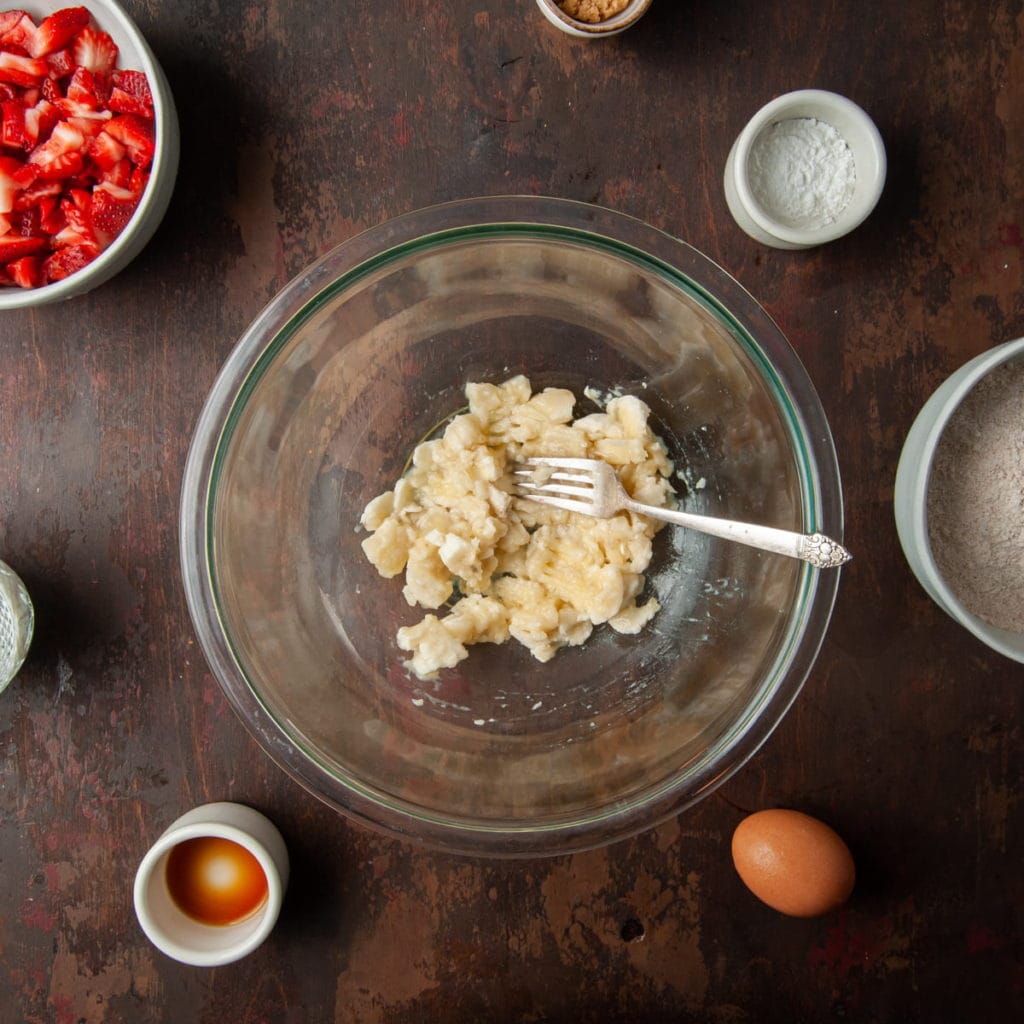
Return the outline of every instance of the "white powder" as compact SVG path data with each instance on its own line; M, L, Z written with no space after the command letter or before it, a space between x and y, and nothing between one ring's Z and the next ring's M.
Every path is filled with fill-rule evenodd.
M834 222L850 202L856 185L856 167L850 147L834 126L814 118L796 118L776 122L760 133L751 147L748 162L750 186L755 199L767 213L787 227L803 229L824 227Z

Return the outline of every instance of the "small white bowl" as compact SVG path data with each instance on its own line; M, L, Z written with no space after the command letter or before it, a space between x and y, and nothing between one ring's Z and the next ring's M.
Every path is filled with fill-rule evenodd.
M726 202L737 224L755 240L776 248L793 250L810 248L836 239L846 234L863 222L876 206L885 182L887 165L884 145L874 122L860 107L845 97L823 90L799 90L776 98L758 111L739 135L728 156L724 176ZM763 131L782 120L813 118L833 126L845 140L852 153L856 171L856 183L849 203L832 223L820 227L804 228L790 226L771 216L755 198L749 180L749 164L751 148Z
M623 11L601 22L591 23L581 21L565 13L558 5L557 0L537 0L538 6L548 21L567 34L578 38L593 39L611 36L622 32L636 23L651 5L651 0L632 0Z
M289 859L283 838L271 821L253 809L237 803L219 802L200 806L179 817L146 853L137 871L134 886L134 902L137 918L148 939L166 955L189 965L209 967L222 965L239 960L257 948L271 932L278 918L289 873ZM222 926L207 925L188 916L173 902L166 879L167 860L172 849L187 839L217 837L237 842L257 859L267 879L268 893L265 902L253 915L233 924Z
M104 283L127 266L141 251L153 235L164 216L173 191L179 162L180 134L176 111L169 84L153 53L134 23L115 0L86 0L93 22L113 38L119 49L118 68L143 71L147 76L154 103L155 149L148 185L130 221L110 246L85 267L62 280L33 289L6 286L0 287L0 311L40 306L81 295ZM54 11L69 6L68 0L41 0L21 6L37 24Z
M22 581L7 564L0 560L0 693L4 690L17 674L27 655L32 639L34 628L34 610L28 593Z
M923 406L908 433L897 468L894 497L895 520L901 546L912 571L930 597L949 615L992 649L1016 661L1024 663L1024 635L995 627L967 610L943 578L932 554L927 519L928 490L933 460L942 432L965 396L989 372L1013 358L1024 355L1024 337L1003 344L981 354L962 366L943 382Z

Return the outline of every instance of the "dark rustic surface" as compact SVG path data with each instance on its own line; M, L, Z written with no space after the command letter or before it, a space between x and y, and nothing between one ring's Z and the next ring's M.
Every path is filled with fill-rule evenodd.
M2 314L0 336L0 555L23 575L38 605L38 636L26 668L0 701L0 1018L3 1022L642 1021L774 1022L1011 1020L1024 1005L1022 668L986 649L931 604L904 565L892 521L893 477L901 443L918 407L946 374L988 346L1024 334L1024 8L1019 0L880 2L658 0L637 28L601 45L570 40L543 21L532 0L127 1L169 74L182 118L183 164L169 216L144 254L111 284L56 309ZM434 855L354 828L294 785L266 759L228 707L194 643L177 566L176 506L187 443L201 403L234 339L274 292L315 255L379 220L441 200L501 192L541 193L592 201L635 215L687 240L731 271L776 316L819 388L837 440L853 551L827 642L801 699L762 752L718 794L667 825L605 850L549 861L492 864ZM874 115L889 150L891 177L877 213L848 239L803 255L757 246L730 221L720 183L728 148L750 115L775 94L810 85L844 92ZM131 912L130 879L147 844L182 810L210 799L241 799L269 812L286 834L296 867L284 914L269 942L242 964L204 972L171 962L146 943ZM735 877L727 849L741 810L787 805L822 815L850 840L861 874L849 908L816 922L785 919L757 903Z

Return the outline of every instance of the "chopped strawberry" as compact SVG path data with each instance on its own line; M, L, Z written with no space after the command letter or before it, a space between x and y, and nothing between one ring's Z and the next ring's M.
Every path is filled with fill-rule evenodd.
M68 123L83 135L87 139L99 135L112 116L109 111L98 112L68 117Z
M109 89L105 82L98 76L84 67L78 67L74 72L67 86L66 93L67 99L80 104L94 110L98 110L102 107L109 96Z
M64 97L60 86L54 77L49 76L43 81L42 93L43 98L52 103Z
M19 160L11 157L0 156L0 214L8 214L14 209L17 197L23 186L19 182L16 176L22 166Z
M109 171L118 165L125 156L126 150L115 138L108 133L102 131L86 143L86 154L102 171Z
M11 177L19 188L26 188L33 184L38 176L38 166L27 162L19 165L16 169L11 172Z
M131 160L138 166L148 167L154 155L154 131L152 122L131 114L126 114L113 117L104 130L125 147Z
M17 98L17 89L9 83L4 82L0 82L0 101L13 99Z
M151 174L140 167L135 167L132 171L131 180L129 186L130 190L138 196L144 192Z
M128 69L129 70L115 70L111 75L111 82L112 86L134 97L150 112L148 116L152 116L153 99L146 75L140 71Z
M46 142L36 147L28 157L28 163L43 166L62 156L80 151L84 145L85 138L80 130L66 121L60 121L55 126Z
M35 59L6 51L0 51L0 81L4 81L27 88L39 87L43 78L48 72L49 68L45 60Z
M72 74L76 66L70 50L64 49L48 55L46 58L50 74L53 78L58 79L66 77Z
M84 165L84 158L81 152L69 152L58 155L44 163L37 164L37 178L43 180L63 180L77 175L82 169Z
M70 187L67 192L65 201L70 202L75 208L84 213L88 213L91 206L91 194L89 190L81 188Z
M24 210L12 212L9 218L9 230L13 233L26 237L39 235L43 234L40 226L42 217L38 207L30 207Z
M10 148L27 150L32 148L32 144L26 131L25 114L25 108L19 100L5 100L0 103L0 144Z
M114 112L132 114L148 119L153 118L153 102L147 78L142 72L128 70L121 72L115 71L111 77L112 88L107 106Z
M37 30L34 22L28 14L21 10L11 10L0 13L0 43L4 48L19 47L27 53L33 41Z
M44 236L26 237L9 232L0 237L0 263L7 264L24 256L28 256L43 252L48 248L49 242Z
M100 180L108 184L132 192L131 183L133 172L133 165L126 157L116 162L112 167L102 172Z
M94 228L88 210L81 209L69 199L61 200L61 207L66 225L52 239L54 247L58 249L70 246L76 246L98 252L100 248L105 247Z
M89 24L90 18L89 11L83 6L58 10L43 20L36 30L28 50L33 57L45 56L64 47L78 32Z
M81 246L69 246L57 250L45 259L43 265L43 273L46 280L51 283L66 278L90 263L97 253Z
M13 282L23 288L29 289L39 287L43 282L43 259L39 256L24 256L8 263L6 270Z
M43 98L25 111L25 130L30 142L33 147L48 139L59 119L59 112L57 107L47 99Z
M23 210L33 206L40 205L45 199L54 198L62 194L63 188L60 182L52 181L34 183L19 191L15 199L13 209L18 210Z
M10 32L20 23L22 19L29 16L22 10L9 10L0 12L0 43L5 42Z
M71 48L72 58L76 66L85 68L96 73L107 75L114 69L118 54L117 46L109 34L86 26L78 34Z
M100 182L94 191L103 191L113 198L119 201L137 203L141 194L130 188L130 178L128 185L120 185L112 181Z
M131 114L146 118L152 118L152 110L142 100L114 85L107 105L111 111L118 113Z
M65 220L59 205L59 197L63 190L62 182L40 182L18 193L14 205L14 211L10 218L20 217L26 213L32 212L33 216L38 216L39 232L32 232L47 235L54 235L64 226ZM25 218L23 218L18 220L24 234ZM13 225L9 220L8 231Z
M57 198L49 197L41 200L38 205L40 212L40 226L42 233L52 237L62 230L66 223L66 219Z
M118 198L112 188L104 184L99 184L93 192L90 213L90 219L97 239L104 248L123 230L131 218L138 204L138 195L129 194L129 198Z
M66 97L57 99L55 104L66 118L97 118L103 120L111 119L112 112L106 108L106 95L103 89L103 96L98 96L90 90L83 87L75 82L82 76L92 77L90 72L78 68L68 86Z

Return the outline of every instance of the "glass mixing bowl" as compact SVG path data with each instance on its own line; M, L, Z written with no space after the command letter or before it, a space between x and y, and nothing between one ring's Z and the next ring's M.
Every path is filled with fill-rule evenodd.
M777 326L736 282L693 248L631 218L588 205L543 198L495 197L431 207L374 228L342 244L291 282L255 320L227 360L201 416L187 463L181 506L182 566L188 601L201 645L231 703L268 753L309 790L363 823L451 850L501 856L564 852L605 843L647 828L708 794L752 756L795 699L819 649L836 594L839 574L669 526L658 534L647 586L663 607L641 634L626 637L600 626L587 642L540 665L518 643L473 646L468 659L430 684L406 671L395 630L423 617L402 599L402 579L382 580L361 552L358 519L367 501L394 485L416 444L465 406L463 385L526 373L535 387L563 385L578 395L577 416L596 408L583 390L637 394L653 409L652 423L669 448L682 509L842 538L841 489L830 433L817 394Z

